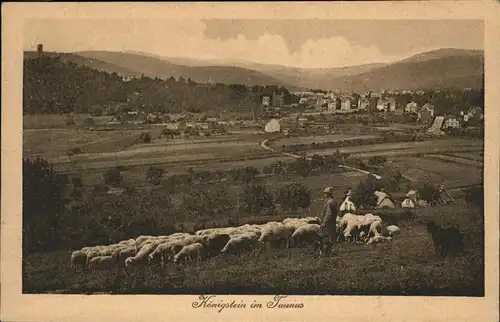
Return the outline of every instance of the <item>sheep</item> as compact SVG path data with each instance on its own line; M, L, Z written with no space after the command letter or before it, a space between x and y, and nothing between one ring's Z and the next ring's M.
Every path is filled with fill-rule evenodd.
M461 232L455 227L443 228L437 225L434 221L429 221L426 226L427 230L431 235L435 250L437 256L438 255L445 256L451 254L455 254L459 252L463 251L463 240Z
M232 239L229 240L221 251L222 254L237 254L242 252L245 250L250 250L254 248L257 244L258 240L258 236L253 233L246 233L236 236L230 238Z
M135 256L132 256L125 259L125 267L135 266L138 265L145 264L148 258L148 255L155 250L156 246L152 244L145 244L139 251Z
M174 257L174 263L178 263L181 259L188 260L192 260L194 255L196 255L196 261L198 261L202 258L203 246L201 243L194 243L183 247Z
M387 227L386 227L385 231L386 229L388 236L392 236L396 234L399 234L400 232L400 228L395 225L391 225Z
M343 231L343 235L345 240L348 242L353 242L357 241L358 237L358 226L357 221L348 221L346 227Z
M370 226L369 231L367 237L368 238L381 236L382 225L380 221L374 221Z
M114 254L115 255L101 256L94 257L89 261L88 266L88 268L92 270L108 270L114 268L118 268L118 256Z
M135 244L134 246L130 246L126 248L117 250L116 252L118 255L118 265L123 268L125 267L125 262L126 258L130 257L134 257L137 253L137 248L136 250Z
M222 250L231 238L232 237L228 234L219 234L215 233L207 236L204 236L203 243L205 247L205 256L207 257L211 257L216 256L220 254Z
M71 267L77 272L79 267L83 271L85 269L87 261L87 256L86 252L79 250L72 252L70 262Z
M147 240L150 240L154 238L154 236L146 235L142 235L144 236L140 236L135 239L135 243L138 245Z
M388 242L392 241L392 237L385 237L381 235L377 235L379 236L375 236L370 238L369 239L367 243L368 244L370 244L382 242Z
M161 244L157 246L155 250L149 254L148 259L149 263L153 262L159 258L162 269L165 265L165 259L169 260L185 246L180 240L172 240L174 241L169 241Z
M311 242L315 244L318 243L321 238L319 235L319 232L321 228L319 224L307 224L300 227L295 230L290 238L290 247L296 246L304 242Z
M258 240L258 242L266 246L273 242L285 242L285 249L288 249L289 245L289 240L295 230L294 228L287 225L281 224L271 225L264 228L260 237Z

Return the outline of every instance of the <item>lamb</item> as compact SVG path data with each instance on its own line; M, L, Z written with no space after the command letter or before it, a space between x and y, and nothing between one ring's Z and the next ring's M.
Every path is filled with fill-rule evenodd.
M183 247L174 257L174 263L178 263L181 259L188 260L192 260L194 255L196 255L196 261L198 261L202 258L203 246L201 243L194 243Z
M435 250L436 255L446 256L447 255L453 255L459 252L463 251L463 240L461 232L455 227L443 228L437 225L434 221L427 222L427 230L431 235Z
M241 235L232 237L227 243L221 251L222 254L238 254L246 250L250 250L254 248L257 244L259 238L256 234L252 233L246 233Z
M70 262L71 267L76 271L78 271L78 268L81 268L82 272L85 268L87 263L87 256L86 252L79 250L77 251L72 252Z
M321 239L319 234L321 227L317 224L307 224L300 227L295 230L290 238L290 247L293 247L305 242L310 242L314 244L318 243Z
M264 228L260 237L258 240L258 242L266 246L273 242L285 242L285 249L288 249L289 245L289 240L295 230L294 228L287 225L281 224L271 225Z

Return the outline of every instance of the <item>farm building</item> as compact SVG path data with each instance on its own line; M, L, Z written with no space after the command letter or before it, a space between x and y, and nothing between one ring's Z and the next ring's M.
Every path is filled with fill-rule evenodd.
M376 107L378 111L384 111L391 112L395 111L396 107L396 102L394 98L384 98L380 97L377 102L377 106Z
M281 128L281 126L279 120L275 119L271 119L265 126L265 132L271 133L276 132L280 132Z
M417 120L422 123L429 123L433 120L434 114L435 108L434 110L434 105L427 103L418 110L418 118Z
M381 191L375 191L374 193L376 198L377 198L376 208L394 208L396 207L394 203L385 192Z
M444 120L442 128L444 129L451 128L460 128L460 122L458 118L454 116L446 116Z
M368 109L369 105L369 99L367 98L363 97L358 100L358 109L360 110L364 110Z
M351 109L351 100L348 98L343 98L342 100L341 98L340 109L340 110L345 111L347 111Z
M263 96L262 101L262 105L265 106L270 106L270 97L268 96Z
M416 102L412 101L405 106L404 111L406 113L417 113L418 108L418 104Z

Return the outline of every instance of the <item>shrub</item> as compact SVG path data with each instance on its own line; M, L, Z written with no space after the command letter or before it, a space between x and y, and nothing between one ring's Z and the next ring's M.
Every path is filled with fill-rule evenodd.
M370 165L379 166L380 166L387 162L387 158L384 156L374 156L369 158L368 162Z
M377 189L377 180L374 176L370 175L367 179L360 181L354 191L353 201L357 204L369 209L376 207L376 198L374 193Z
M62 223L64 204L63 195L67 182L65 177L57 173L47 161L41 158L37 158L33 160L29 159L23 160L23 191L22 195L23 199L23 215L22 219L23 223L23 241L22 246L25 253L37 251L45 251L55 249L59 243L63 227Z
M484 206L484 189L482 185L481 186L471 187L464 189L465 197L466 202L470 205L473 206L480 207L483 212Z
M67 155L70 156L71 156L83 153L81 149L77 147L73 147L75 148L72 148L67 151Z
M120 170L118 169L110 169L112 170L108 170L104 173L103 178L105 183L112 186L116 186L122 183L123 182L123 178Z
M165 174L165 170L161 168L158 168L150 166L146 174L146 180L150 183L154 185L159 185L164 174Z
M261 185L247 185L242 195L241 201L240 208L243 212L250 214L273 214L275 211L275 206L272 194L266 190L265 186Z
M311 202L311 194L309 190L300 183L292 183L282 187L277 191L276 198L277 203L279 204L282 210L287 211L295 211L300 208L304 209L310 206Z
M151 137L149 133L144 132L142 133L141 133L140 137L140 141L144 143L148 143L151 142Z
M95 126L95 120L92 118L86 118L83 123L84 126L88 127Z

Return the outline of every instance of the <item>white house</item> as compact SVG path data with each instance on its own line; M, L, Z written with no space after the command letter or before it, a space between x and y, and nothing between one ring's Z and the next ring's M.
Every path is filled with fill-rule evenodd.
M279 120L275 119L271 119L265 126L265 132L271 133L276 132L280 132L281 128L281 126Z
M418 104L416 102L412 101L405 106L404 111L406 113L417 113L418 108Z
M262 105L265 106L269 106L270 104L270 97L268 96L263 96L262 101Z
M342 111L347 111L351 109L351 100L349 98L345 98L341 100L341 104L340 109Z

